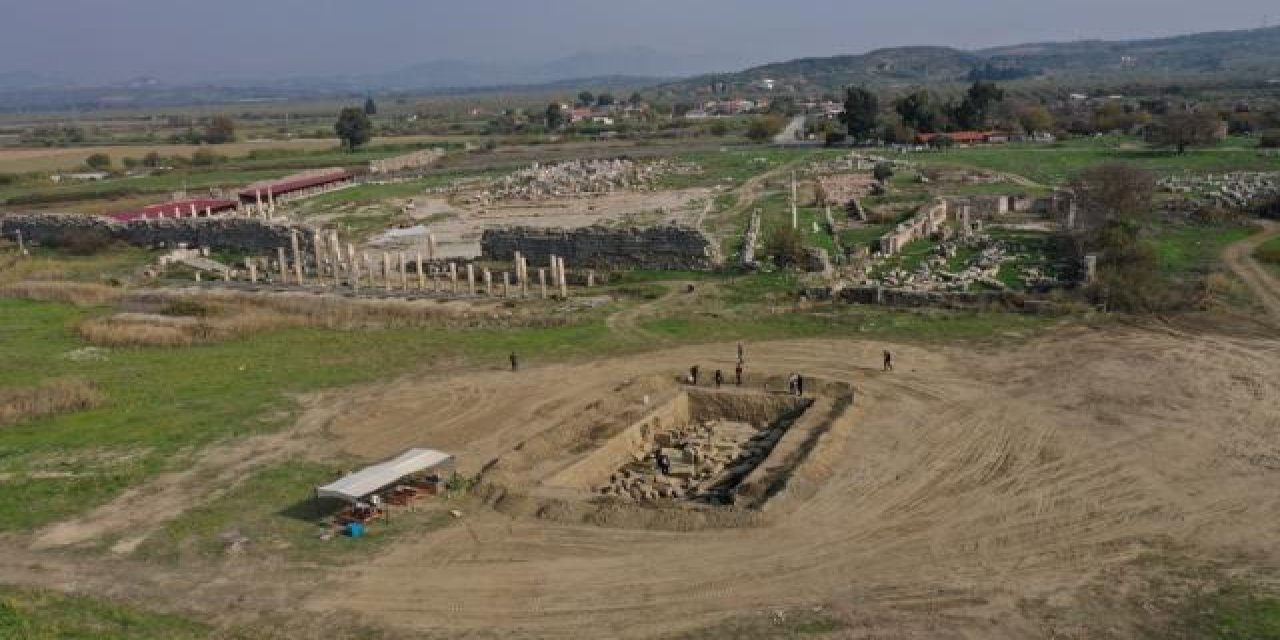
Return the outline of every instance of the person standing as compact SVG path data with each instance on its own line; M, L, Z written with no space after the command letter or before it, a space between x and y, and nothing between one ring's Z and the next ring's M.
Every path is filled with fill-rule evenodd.
M796 395L799 397L803 397L804 393L804 379L802 375L798 374L796 376Z
M716 369L714 373L714 382L715 388L719 389L723 382L723 374L720 369Z
M518 371L518 358L517 354L513 350L509 357L511 369L512 373Z
M894 371L893 370L892 353L888 350L883 350L883 366L882 370L886 372Z
M736 365L735 372L735 377L736 385L740 387L743 383L743 377L744 367L741 361Z
M742 341L737 341L737 361L739 365L743 364L745 361L745 353L744 346Z
M690 377L689 375L690 385L697 386L698 382L699 366L695 365L690 368Z

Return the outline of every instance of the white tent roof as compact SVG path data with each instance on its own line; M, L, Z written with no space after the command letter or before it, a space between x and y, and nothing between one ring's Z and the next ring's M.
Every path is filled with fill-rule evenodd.
M351 501L356 501L376 491L392 484L404 477L421 471L453 462L453 456L436 450L415 448L407 451L394 459L373 465L346 476L330 484L317 488L316 493L317 497L331 497Z

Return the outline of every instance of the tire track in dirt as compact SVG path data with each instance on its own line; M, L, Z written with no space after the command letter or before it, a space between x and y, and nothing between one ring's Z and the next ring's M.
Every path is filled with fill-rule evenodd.
M1280 321L1280 281L1253 257L1254 251L1262 244L1280 235L1280 224L1271 221L1261 220L1257 223L1262 226L1264 231L1229 246L1224 253L1224 261L1230 269L1248 285L1263 306L1275 320Z

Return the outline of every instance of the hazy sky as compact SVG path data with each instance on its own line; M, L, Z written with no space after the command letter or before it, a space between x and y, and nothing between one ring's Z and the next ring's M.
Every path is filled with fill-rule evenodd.
M169 0L0 0L0 72L36 72L74 80L111 82L146 75L172 81L386 71L436 59L467 59L498 62L545 60L585 51L646 46L676 54L713 56L739 66L805 56L862 52L879 47L913 44L939 44L969 48L1043 40L1146 37L1209 30L1257 27L1270 12L1272 25L1280 20L1280 2L1273 0L947 0L874 1L850 0L630 0Z

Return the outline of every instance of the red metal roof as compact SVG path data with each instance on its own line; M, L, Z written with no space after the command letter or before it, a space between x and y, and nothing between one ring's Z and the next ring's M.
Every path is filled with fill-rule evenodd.
M351 178L352 174L345 170L336 170L336 171L293 178L284 178L278 181L255 184L239 191L238 195L243 199L256 199L258 193L265 199L269 190L273 196L289 193L293 191L340 181Z
M234 200L207 198L194 198L147 205L140 209L111 213L106 216L119 221L126 221L144 218L181 217L189 217L192 205L202 216L207 208L214 212L223 211L237 207L239 203Z

